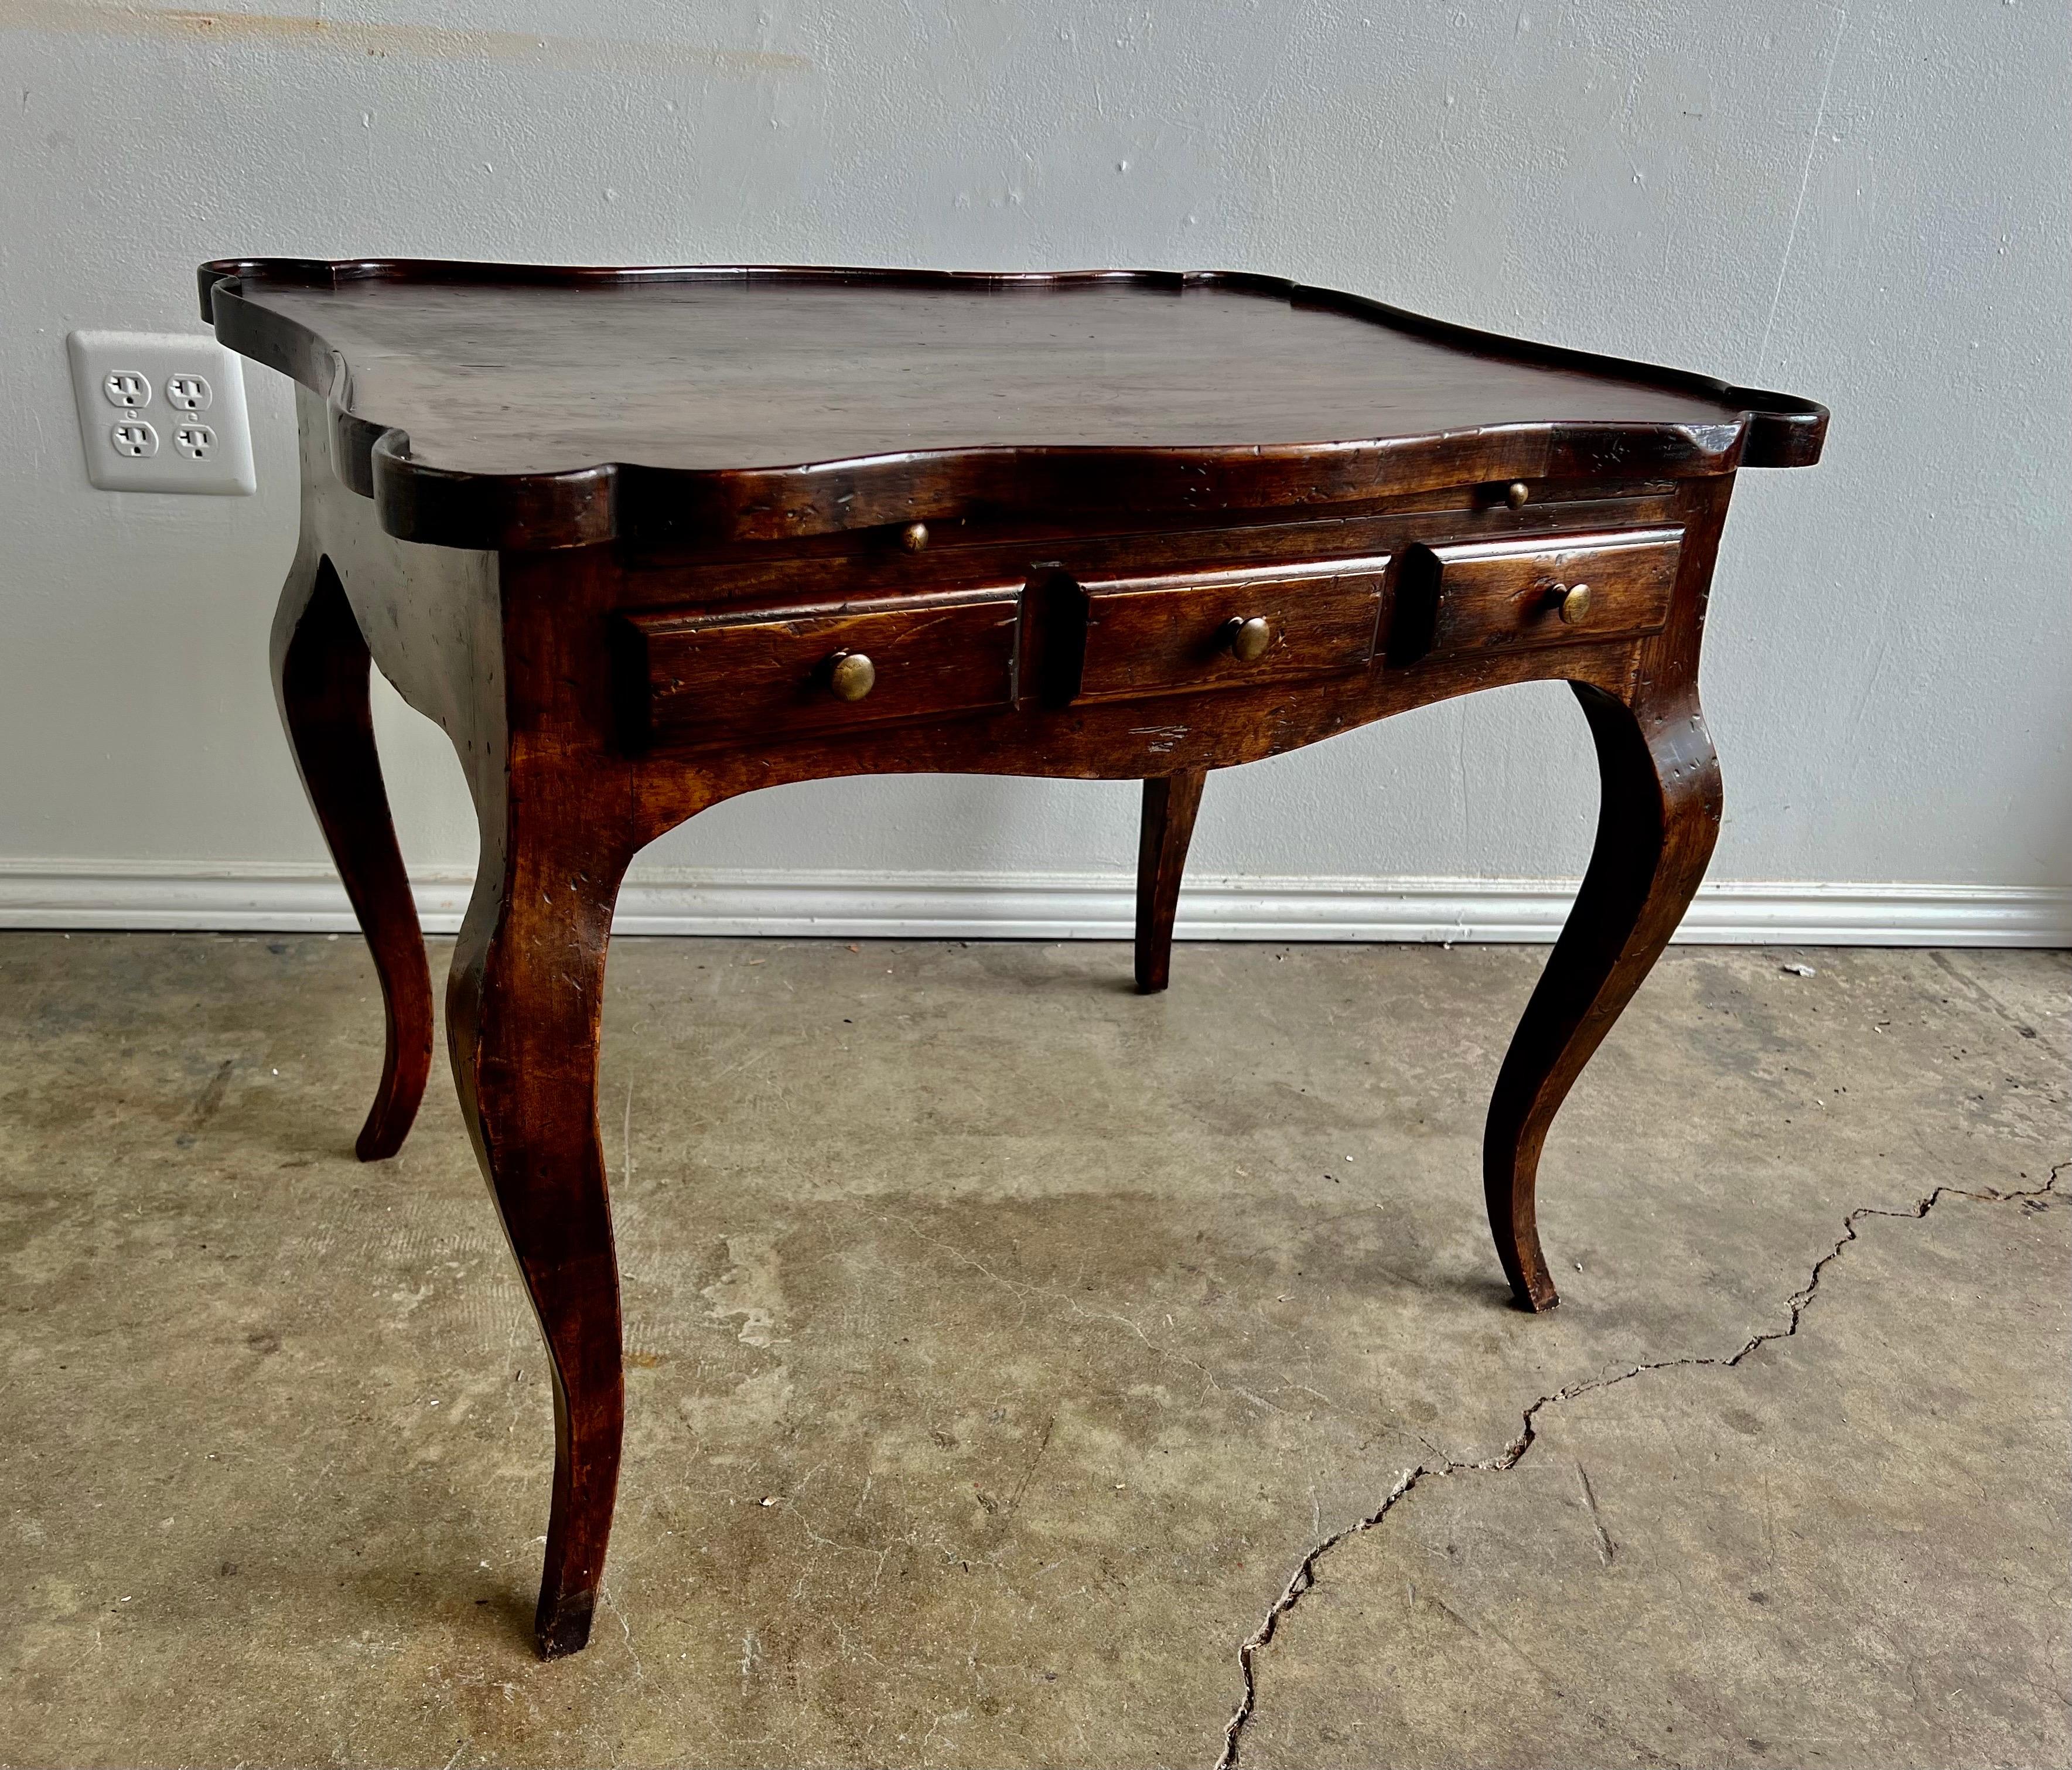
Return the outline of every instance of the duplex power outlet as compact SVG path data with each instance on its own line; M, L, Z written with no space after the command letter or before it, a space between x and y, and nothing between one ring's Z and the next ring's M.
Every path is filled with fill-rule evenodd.
M208 335L80 331L68 335L68 345L84 455L90 481L102 490L250 495L257 487L240 356Z

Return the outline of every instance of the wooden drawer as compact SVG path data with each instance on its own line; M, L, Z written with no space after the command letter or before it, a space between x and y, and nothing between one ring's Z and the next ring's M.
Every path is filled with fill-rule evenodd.
M1022 587L1013 583L849 605L839 604L693 613L668 610L627 613L619 618L619 696L631 736L638 746L681 747L821 733L915 718L945 716L1005 706L1015 698ZM845 698L859 687L859 660L868 660L870 682L859 698ZM839 677L835 664L850 660Z
M1372 660L1386 582L1387 554L1294 566L1080 582L1087 611L1084 648L1076 698L1083 702L1112 700L1255 684L1360 669ZM1248 658L1238 635L1246 621L1264 622L1264 651Z
M1629 531L1412 546L1405 554L1388 651L1389 661L1403 664L1429 656L1457 656L1494 649L1591 642L1657 632L1666 620L1677 571L1683 531L1676 527Z

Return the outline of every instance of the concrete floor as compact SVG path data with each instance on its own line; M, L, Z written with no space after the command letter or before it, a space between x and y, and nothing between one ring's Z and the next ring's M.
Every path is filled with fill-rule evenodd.
M1498 949L1183 947L1170 995L1137 999L1117 947L623 941L612 955L602 1093L630 1328L628 1451L604 1608L586 1653L543 1666L527 1644L552 1446L542 1358L442 1076L403 1155L368 1168L349 1154L380 1056L372 974L356 940L14 935L0 938L0 1344L9 1393L0 1491L14 1593L0 1621L0 1763L1203 1764L2062 1764L2072 1753L2067 1365L2072 1213L2053 1188L2071 1155L2065 953L1673 951L1586 1075L1548 1148L1541 1218L1566 1301L1544 1319L1509 1308L1482 1219L1476 1154L1489 1084L1543 954Z

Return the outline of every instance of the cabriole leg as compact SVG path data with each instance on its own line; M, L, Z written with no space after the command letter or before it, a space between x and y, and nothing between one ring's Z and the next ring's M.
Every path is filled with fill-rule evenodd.
M431 986L420 924L393 827L370 717L370 654L331 562L305 548L286 582L273 631L272 662L278 705L302 780L373 957L386 1006L387 1046L381 1082L356 1147L360 1160L372 1161L395 1155L408 1134L426 1085L434 1037Z
M1488 1118L1484 1152L1486 1197L1498 1254L1518 1299L1535 1311L1549 1308L1559 1300L1539 1243L1534 1204L1537 1167L1548 1130L1568 1090L1674 932L1704 874L1720 824L1720 769L1693 690L1634 708L1594 687L1574 685L1594 738L1602 780L1600 820L1593 853L1573 910L1526 1010L1500 1071Z
M1135 928L1134 968L1137 990L1141 994L1157 993L1167 988L1177 904L1186 855L1206 778L1206 771L1191 770L1145 780L1141 823Z
M543 1657L574 1653L588 1639L615 1501L623 1412L619 1289L595 1101L602 994L612 908L628 855L591 828L554 826L552 811L526 805L518 792L484 818L482 868L457 948L448 996L450 1044L462 1110L549 1350L556 1420L556 1463L535 1639Z

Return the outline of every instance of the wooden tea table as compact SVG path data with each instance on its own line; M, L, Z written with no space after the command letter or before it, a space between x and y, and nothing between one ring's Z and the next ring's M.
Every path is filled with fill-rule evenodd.
M1814 463L1827 421L1819 405L1680 373L1475 334L1350 296L1254 275L1129 272L1009 275L801 269L588 270L424 262L249 260L201 267L201 308L222 341L298 383L303 529L273 633L278 695L303 779L373 953L387 1002L388 1059L357 1151L376 1160L401 1144L426 1087L434 1039L430 976L371 735L369 660L451 737L471 782L483 857L448 984L450 1051L467 1121L551 1352L558 1430L536 1640L549 1656L586 1642L615 1499L623 1415L620 1302L594 1097L601 995L615 895L631 857L664 832L732 795L807 778L910 771L1144 780L1136 949L1139 989L1164 987L1182 868L1206 776L1466 692L1552 677L1572 684L1593 734L1603 777L1599 834L1579 898L1500 1070L1487 1124L1483 1179L1498 1257L1519 1299L1538 1310L1556 1300L1534 1225L1535 1169L1553 1113L1679 922L1713 847L1721 799L1696 683L1708 586L1737 470Z

